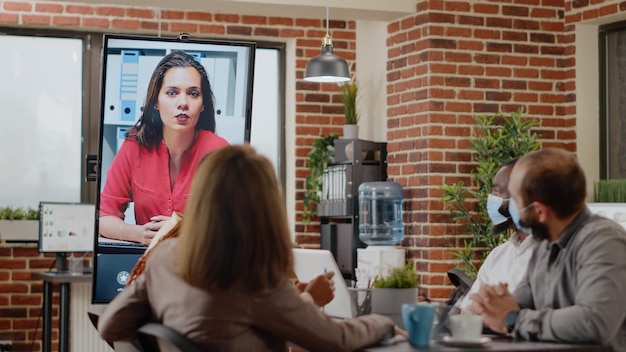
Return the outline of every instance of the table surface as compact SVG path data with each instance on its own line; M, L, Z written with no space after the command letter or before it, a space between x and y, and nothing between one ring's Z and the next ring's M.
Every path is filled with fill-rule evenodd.
M425 351L441 351L445 352L466 351L559 351L582 352L609 352L613 351L611 347L594 345L565 344L542 342L514 341L505 337L496 337L489 336L492 340L478 347L456 347L444 345L433 341L429 347L419 348L411 346L405 339L401 339L397 343L386 346L376 346L365 349L365 351L374 352L402 352Z
M46 272L32 272L32 278L41 280L53 283L62 283L83 282L87 282L91 281L92 277L92 273L80 274L72 274L68 272L60 272L48 271Z

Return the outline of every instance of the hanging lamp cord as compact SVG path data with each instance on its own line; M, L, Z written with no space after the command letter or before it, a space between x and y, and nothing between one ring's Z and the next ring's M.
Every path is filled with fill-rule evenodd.
M326 35L329 35L329 9L328 0L326 0Z

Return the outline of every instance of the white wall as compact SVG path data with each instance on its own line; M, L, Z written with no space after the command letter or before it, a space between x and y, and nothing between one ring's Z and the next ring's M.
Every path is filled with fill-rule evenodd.
M599 178L599 170L600 166L599 159L599 89L598 34L598 25L576 25L576 48L593 48L597 50L577 50L576 55L576 111L577 157L585 173L587 181L587 192L589 201L593 200L593 185Z
M386 43L387 37L387 22L357 20L356 25L356 51L357 63L356 75L359 86L359 96L357 102L357 110L360 114L359 127L359 139L381 142L386 141L387 135L386 73L387 47Z
M168 0L68 0L74 2L94 4L112 4L146 6L167 9L171 8L228 13L247 14L261 16L273 16L307 18L324 18L326 5L330 8L331 18L379 20L387 21L415 13L416 9L416 0L395 0L391 1L371 0L282 0L179 0L174 3Z
M286 42L286 48L285 53L286 57L285 80L285 159L284 161L286 169L285 191L287 215L290 229L295 229L295 216L296 212L295 207L296 200L295 199L295 151L296 147L295 140L296 131L295 126L295 115L296 117L295 99L296 91L295 86L296 56L295 52L296 48L295 39L291 39ZM295 234L293 234L293 239L295 243Z

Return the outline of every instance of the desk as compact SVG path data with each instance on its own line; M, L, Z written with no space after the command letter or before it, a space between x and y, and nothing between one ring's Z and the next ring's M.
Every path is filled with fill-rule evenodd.
M33 272L31 276L35 279L39 279L43 280L43 297L42 308L43 312L42 337L42 352L51 352L52 328L52 295L54 283L59 283L60 287L59 318L59 341L58 352L69 352L69 305L70 283L75 282L90 282L93 275L89 274L77 275L66 272Z
M612 347L593 345L557 344L558 343L518 341L513 341L507 338L498 338L480 347L473 348L463 347L455 347L447 346L434 342L427 348L418 348L410 346L406 340L393 345L387 346L383 346L371 347L363 350L369 352L404 352L427 351L453 352L460 351L556 351L579 352L609 352L613 351Z

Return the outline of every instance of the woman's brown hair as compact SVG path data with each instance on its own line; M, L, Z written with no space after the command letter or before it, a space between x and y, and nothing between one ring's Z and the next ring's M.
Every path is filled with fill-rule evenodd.
M256 153L252 147L245 145L226 147L208 154L200 163L193 180L177 247L177 268L183 279L193 286L210 291L226 290L233 287L250 292L254 292L273 287L288 276L293 262L286 212L274 170L268 159Z

